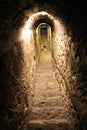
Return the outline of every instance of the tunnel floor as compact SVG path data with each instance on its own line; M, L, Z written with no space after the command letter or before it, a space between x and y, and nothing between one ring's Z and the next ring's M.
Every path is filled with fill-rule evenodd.
M57 82L53 68L52 63L51 56L50 52L46 51L41 53L41 58L39 63L37 67L37 70L35 82L35 92L34 101L31 114L29 123L28 130L75 130L71 125L70 117L69 112L66 106L64 99L64 97L61 90L60 91L60 87Z

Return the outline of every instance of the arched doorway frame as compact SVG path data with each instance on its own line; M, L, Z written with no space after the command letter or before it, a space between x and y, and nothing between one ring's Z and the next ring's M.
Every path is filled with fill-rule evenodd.
M47 27L47 39L49 44L50 50L52 46L51 43L51 27L46 23L41 23L37 26L36 31L36 42L38 50L38 54L40 54L41 49L40 51L41 45L40 41L41 42L40 30L40 27L44 25L45 26Z

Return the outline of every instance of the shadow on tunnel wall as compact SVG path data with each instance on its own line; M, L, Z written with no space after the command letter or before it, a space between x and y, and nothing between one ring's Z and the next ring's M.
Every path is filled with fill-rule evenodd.
M23 53L22 48L20 44L21 43L15 43L13 47L9 49L6 53L1 56L3 57L0 57L0 76L1 74L0 83L0 129L3 130L17 130L20 125L22 129L22 125L25 125L20 123L23 123L24 121L24 119L27 113L28 116L28 112L25 109L25 107L28 107L28 100L26 95L28 90L26 92L27 86L29 88L28 84L27 83L23 77L23 64L24 62L23 57Z

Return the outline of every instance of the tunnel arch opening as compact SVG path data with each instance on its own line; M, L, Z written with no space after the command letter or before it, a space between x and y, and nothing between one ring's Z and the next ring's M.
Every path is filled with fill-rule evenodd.
M51 31L51 27L46 23L41 23L37 26L36 31L36 41L38 52L38 56L39 62L42 61L46 62L47 61L51 60L51 59L52 53L51 55L52 51L51 53L52 49L52 47L51 38L52 40L51 36L52 32ZM49 58L46 58L46 54L48 57Z
M51 49L52 55L52 68L54 71L61 90L63 95L66 100L66 101L68 100L66 96L66 84L65 79L66 78L69 78L71 75L71 70L70 65L71 65L69 57L70 48L69 46L71 42L70 43L70 38L67 33L66 28L62 20L55 17L51 15L46 12L37 12L39 13L32 14L26 22L25 20L24 26L22 26L20 34L20 42L21 40L24 55L24 59L25 65L27 71L26 74L28 78L29 76L29 80L27 80L27 81L29 85L29 98L28 96L29 101L29 105L32 110L33 104L35 102L34 98L35 94L35 79L38 63L39 60L38 55L38 48L40 48L37 44L36 32L37 28L38 28L45 23L50 29L51 27L51 32L52 40L51 38L52 45L51 43L52 47ZM65 76L65 78L64 78L63 77ZM67 104L67 102L65 103Z
M39 18L38 21L37 19L33 25L34 30L36 28L38 28L36 27L42 23L45 23L51 27L52 33L54 30L54 23L52 19L47 16L44 17L43 15L43 18Z
M45 12L39 12L38 14L37 12L37 17L34 16L34 23L32 25L33 30L35 30L34 35L35 33L35 41L36 41L35 45L37 49L37 53L36 51L37 55L37 59L39 60L40 59L40 55L41 49L40 48L43 48L42 50L44 49L45 50L47 49L47 46L49 47L48 48L49 48L51 52L50 57L52 57L52 39L54 31L54 23L53 18L54 20L53 16L52 16ZM47 28L48 33L47 36L48 34L47 44L48 44L50 45L46 45L44 45L44 48L43 47L43 45L41 45L40 41L41 43L40 39L41 41L40 30L40 26L46 26Z
M27 21L25 21L24 25L20 30L20 40L22 43L23 50L24 54L25 63L27 66L28 71L27 75L30 76L29 83L30 89L32 89L32 92L29 93L30 101L29 100L31 107L32 105L32 100L33 100L32 96L34 93L34 80L37 66L38 62L38 51L36 35L36 30L38 27L40 25L44 23L51 28L51 34L52 40L51 38L51 43L52 49L51 47L53 67L56 69L56 65L64 72L63 68L65 67L66 69L66 53L69 39L66 33L66 29L61 19L59 19L53 16L46 12L44 12L42 11L31 15ZM30 60L30 62L26 62L28 61L29 58Z
M33 43L33 47L37 48L35 50L36 55L35 58L36 56L35 60L36 58L38 63L39 55L41 50L40 49L40 38L39 40L40 36L38 39L38 33L39 35L38 31L40 27L40 26L44 25L47 26L48 30L47 28L49 34L48 35L49 45L50 43L49 47L51 50L52 52L52 42L53 44L52 40L54 39L52 39L54 31L54 22L55 18L46 12L42 11L43 12L39 12L32 15L28 20L27 22L26 20L24 27L23 26L21 33L22 31L21 35L21 39L22 39L24 43L26 43L30 44L31 41L35 42ZM49 46L47 45L43 47ZM31 44L30 46L32 46Z

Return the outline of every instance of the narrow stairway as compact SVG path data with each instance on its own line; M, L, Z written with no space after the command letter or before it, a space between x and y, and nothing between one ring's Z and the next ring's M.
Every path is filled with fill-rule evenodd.
M51 57L50 53L46 52L43 52L41 58L39 65L37 66L37 70L35 82L35 91L34 102L32 110L30 117L29 126L29 130L72 130L71 126L70 125L69 120L68 118L69 114L67 109L61 92L55 76L55 74L53 70L52 62L51 61ZM46 54L43 54L44 53Z

